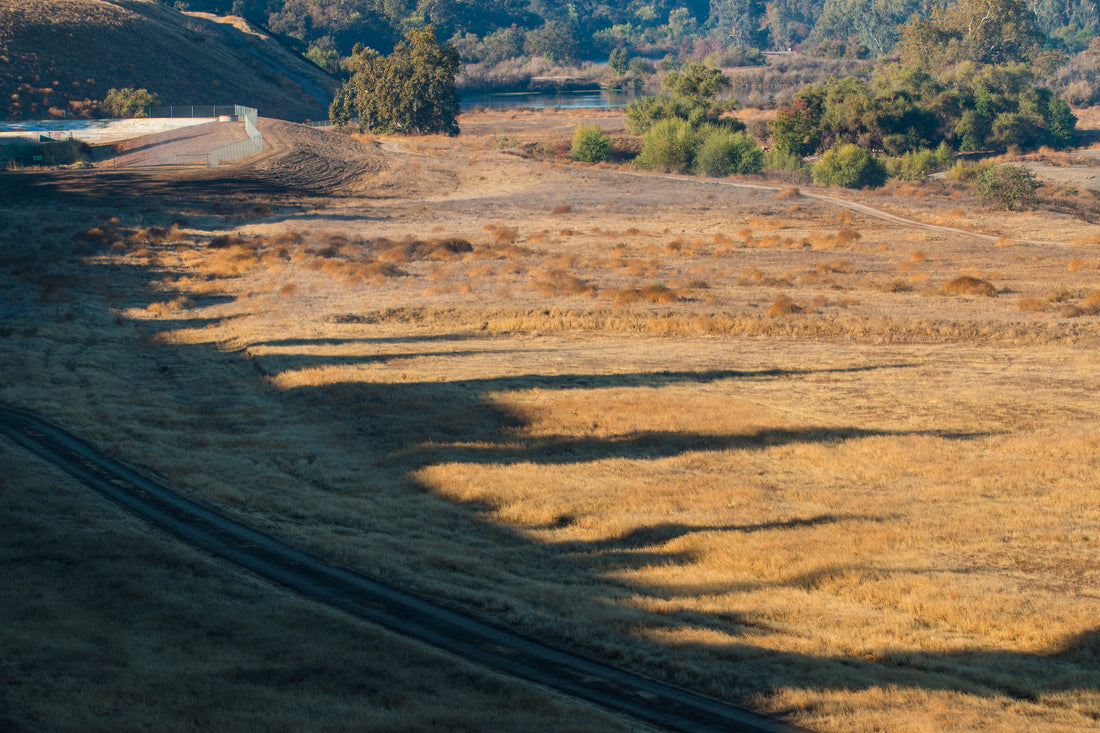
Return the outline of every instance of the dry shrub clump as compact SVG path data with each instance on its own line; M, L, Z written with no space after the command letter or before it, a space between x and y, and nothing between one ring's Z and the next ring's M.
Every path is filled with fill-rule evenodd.
M457 237L448 237L425 240L410 238L400 241L381 238L373 241L370 246L378 252L378 260L394 264L401 264L413 261L442 261L456 259L463 255L474 251L473 245L467 240Z
M797 304L788 296L780 294L768 308L767 314L774 317L800 313L805 309Z
M775 194L774 198L777 200L790 200L800 198L801 194L799 187L795 186L788 186L783 188Z
M1094 291L1084 298L1077 304L1065 304L1060 311L1060 316L1072 318L1084 316L1100 315L1100 291Z
M818 232L811 233L808 239L811 246L814 250L825 250L837 247L850 245L860 240L861 234L851 229L845 228L833 234L826 234Z
M95 226L83 232L78 232L74 237L77 242L81 244L108 248L120 242L122 238L117 228L111 222L106 224Z
M819 263L816 268L818 272L847 273L851 272L852 264L850 260L842 259L827 263Z
M223 249L244 246L248 240L246 240L238 233L219 235L211 239L207 246L208 249Z
M941 292L958 295L975 295L987 297L992 297L997 294L997 290L993 284L985 280L969 276L961 276L945 283L940 287Z
M146 311L152 316L156 318L162 318L179 312L185 310L194 306L194 302L185 296L180 296L169 301L159 302L155 302L146 307Z
M596 289L594 285L561 269L550 269L533 271L533 286L538 293L543 296L568 295L590 295L595 293Z
M551 211L551 215L561 215L568 214L573 212L573 207L569 204L563 204L553 208Z
M183 243L187 241L187 237L182 231L178 222L168 227L152 226L133 232L126 240L132 245L143 244Z
M1038 298L1028 297L1017 301L1015 305L1018 310L1026 312L1041 312L1044 308L1044 301Z
M633 288L626 288L616 291L611 291L615 305L628 305L633 303L642 302L657 304L671 304L680 302L684 299L681 294L662 283L655 283L646 286Z
M518 240L519 236L518 230L498 223L495 223L484 226L482 230L490 233L495 243L500 244L513 244Z

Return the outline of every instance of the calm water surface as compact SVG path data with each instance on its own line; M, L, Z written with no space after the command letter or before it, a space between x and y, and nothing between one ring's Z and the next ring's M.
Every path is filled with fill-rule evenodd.
M603 109L623 107L638 96L633 93L603 90L584 90L582 91L536 92L479 94L461 95L460 100L460 109L464 112L478 108L498 110L503 109L552 109L556 108L567 109L592 108Z

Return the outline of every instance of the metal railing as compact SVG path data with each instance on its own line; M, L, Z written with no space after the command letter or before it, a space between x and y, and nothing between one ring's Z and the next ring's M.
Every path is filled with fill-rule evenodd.
M263 135L256 126L258 119L257 109L235 105L232 114L245 121L245 128L250 139L237 142L218 148L207 153L207 168L213 168L225 162L229 162L262 152L263 148Z

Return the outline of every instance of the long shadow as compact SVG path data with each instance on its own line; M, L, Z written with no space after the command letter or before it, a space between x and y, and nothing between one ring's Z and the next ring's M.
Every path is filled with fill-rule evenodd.
M508 349L466 349L451 351L427 351L380 353L367 356L359 355L312 355L306 363L296 354L264 354L256 359L256 365L262 374L269 376L288 371L325 366L352 366L382 364L424 358L454 358L495 354L515 354L524 352Z
M470 340L470 336L466 334L448 333L450 334L433 334L421 336L356 337L328 337L313 339L294 338L259 341L251 344L256 347L307 347L343 345L355 343L360 344L381 344L424 343L466 341Z

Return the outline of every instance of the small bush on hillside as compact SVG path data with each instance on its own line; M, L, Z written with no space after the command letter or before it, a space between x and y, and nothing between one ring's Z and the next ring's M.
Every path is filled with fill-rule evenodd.
M976 180L979 195L983 202L1009 211L1017 206L1023 208L1034 208L1038 202L1036 194L1039 183L1033 172L1024 166L1010 165L1002 165L989 168L980 174Z
M763 167L764 153L751 139L741 132L732 133L721 129L703 130L704 138L696 153L695 168L698 172L714 177L722 177L733 174L749 174L758 173Z
M139 89L127 88L111 88L104 99L99 105L99 112L106 117L119 119L124 118L136 118L147 117L149 108L161 104L158 96L143 88Z
M853 144L845 144L826 153L818 163L813 166L812 171L813 180L820 184L849 188L880 187L886 182L887 174L884 164L870 152Z
M687 172L692 168L699 137L690 123L677 117L658 121L644 136L641 151L637 159L638 167L648 170L654 169L669 172Z
M589 162L601 162L609 160L612 152L612 142L597 125L588 126L578 125L573 136L571 158L576 161Z

